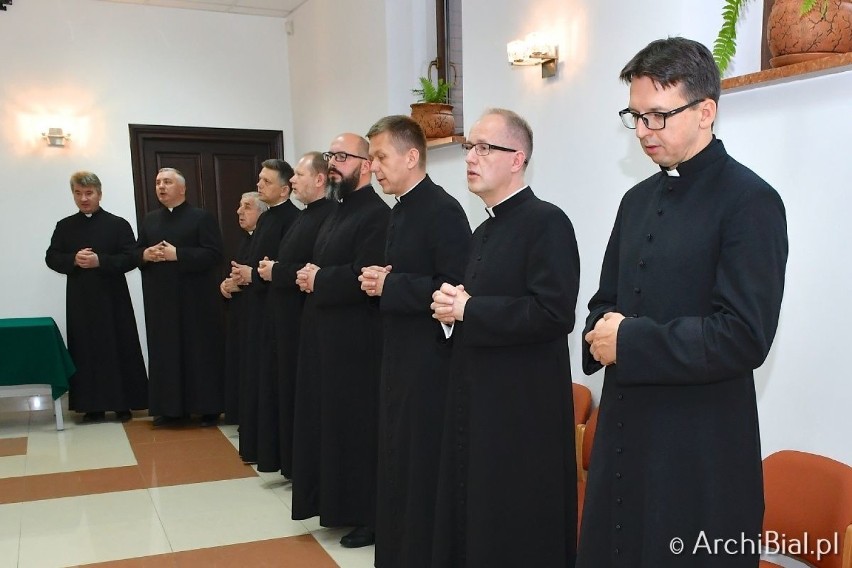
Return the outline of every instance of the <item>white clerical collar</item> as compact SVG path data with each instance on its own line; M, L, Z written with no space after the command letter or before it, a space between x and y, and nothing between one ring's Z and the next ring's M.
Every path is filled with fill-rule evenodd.
M249 230L251 231L247 231L250 236L253 234L254 230Z
M507 201L522 191L528 188L530 186L526 185L515 191L493 206L489 207L486 207L486 211L489 217L492 218L496 217L494 212L494 208L503 203Z
M87 218L91 218L93 214L91 213L84 213L84 214Z
M404 192L395 197L396 201L399 202L401 201L401 198L409 193L415 188L424 180L426 176L424 175L425 176L418 181L414 184L414 185Z
M168 207L169 211L172 212L173 212L174 208L175 207Z
M668 169L664 169L664 172L668 175L666 176L675 177L680 177L680 173L678 171L676 167L674 168Z

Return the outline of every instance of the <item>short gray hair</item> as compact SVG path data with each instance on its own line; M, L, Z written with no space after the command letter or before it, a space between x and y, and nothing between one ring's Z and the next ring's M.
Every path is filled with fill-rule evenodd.
M174 173L177 178L178 178L182 185L186 186L186 181L185 177L178 169L170 167L165 167L158 170L158 173L166 172L170 172Z
M87 171L79 171L72 174L70 178L70 186L73 191L75 185L78 185L82 187L90 187L95 188L98 194L102 194L102 187L101 182L95 173Z
M266 212L269 208L268 204L260 199L260 193L256 191L250 191L242 194L241 199L253 199L259 211L262 213Z

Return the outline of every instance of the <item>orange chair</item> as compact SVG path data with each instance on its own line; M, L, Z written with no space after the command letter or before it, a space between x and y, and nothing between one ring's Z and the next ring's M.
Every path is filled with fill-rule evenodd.
M590 415L592 404L592 397L591 392L586 386L576 383L572 383L573 391L574 420L575 432L575 457L577 465L577 475L579 480L582 473L582 455L581 451L582 443L582 432Z
M798 451L784 450L768 456L763 462L765 501L765 511L763 528L764 546L786 546L780 552L789 557L804 561L817 568L852 568L852 467L826 457ZM762 559L760 568L780 567L780 565Z
M578 427L578 456L580 467L578 471L578 535L579 533L585 496L586 483L594 438L598 418L599 408L595 408L592 412L587 423Z

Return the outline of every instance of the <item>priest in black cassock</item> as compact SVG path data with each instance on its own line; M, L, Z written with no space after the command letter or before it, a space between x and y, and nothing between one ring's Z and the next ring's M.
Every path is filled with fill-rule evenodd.
M370 184L371 174L367 139L347 132L337 137L323 156L329 163L329 184L332 196L338 204L319 232L311 260L296 274L300 289L309 294L303 313L297 376L293 458L293 518L299 520L319 515L323 527L354 526L340 541L343 547L362 547L373 543L375 521L378 391L381 357L381 324L377 300L362 293L358 279L362 267L382 264L389 209Z
M510 110L490 109L475 123L465 144L468 187L484 201L489 217L475 232L462 286L445 283L433 294L435 318L447 325L453 344L452 365L438 493L433 568L481 568L504 567L569 568L574 566L577 516L577 490L571 373L567 337L572 330L579 283L579 256L572 223L561 209L536 197L523 178L532 150L532 132L527 122Z
M720 75L708 48L684 37L653 41L624 67L619 78L630 85L629 106L619 113L625 126L634 130L643 150L661 170L629 190L622 199L603 260L598 291L590 301L585 331L584 371L589 374L606 367L583 512L577 567L629 566L637 568L756 568L764 505L759 427L753 372L766 359L779 321L788 249L784 204L776 191L754 173L730 157L712 131L720 95ZM715 551L696 547L703 533L706 542L731 541L737 545ZM671 541L681 538L682 554L672 554Z
M383 346L380 390L377 518L375 567L430 567L438 473L450 358L450 343L445 340L440 323L431 317L431 293L443 283L458 284L462 280L471 235L469 222L460 204L426 174L426 139L420 126L408 116L387 116L375 123L368 132L372 170L384 193L394 196L397 201L391 213L385 251L385 264L362 268L361 287L370 297L379 297L383 326Z
M258 407L260 399L268 397L271 393L260 391L260 375L267 371L262 364L266 349L275 347L265 340L269 334L267 312L269 308L267 304L269 284L256 273L259 262L276 254L282 238L294 222L299 210L290 199L290 179L294 172L289 163L280 159L268 159L263 162L258 178L257 188L261 198L270 208L259 217L246 264L232 263L231 277L239 286L246 286L245 308L247 312L247 327L242 378L239 391L239 453L244 462L254 463L258 461Z
M245 357L240 354L246 350L245 344L247 332L247 311L243 300L245 296L239 293L243 290L230 275L230 272L220 285L220 293L228 300L226 308L227 314L224 380L224 420L226 424L238 424L239 410L239 390ZM260 194L255 191L242 194L237 212L239 225L245 232L238 248L237 257L231 261L241 264L249 263L249 255L252 238L259 216L268 209L268 205L260 199Z
M192 414L201 415L202 426L214 426L223 410L223 361L224 319L219 288L219 275L223 260L221 231L214 217L209 213L186 202L186 182L182 174L174 168L161 168L156 178L156 194L163 207L146 215L140 228L136 252L142 276L149 359L149 413L154 417L153 426L164 426Z
M126 220L100 208L102 188L98 175L82 171L73 174L70 179L72 194L79 212L58 222L45 257L48 267L67 276L66 287L66 308L69 351L76 367L76 372L69 380L69 409L84 413L83 422L103 421L106 411L114 411L118 420L125 421L132 419L131 410L147 408L147 378L125 273L136 268L135 241L132 229Z
M302 157L296 166L291 182L293 197L306 206L298 215L292 226L281 241L275 260L261 260L257 273L270 284L267 303L265 344L262 355L265 364L259 378L259 390L262 394L258 407L258 449L257 470L266 472L279 471L288 479L292 476L293 419L295 408L294 399L302 309L306 295L301 292L295 280L296 272L311 260L317 235L322 225L335 206L334 202L326 198L328 167L320 152L309 152Z

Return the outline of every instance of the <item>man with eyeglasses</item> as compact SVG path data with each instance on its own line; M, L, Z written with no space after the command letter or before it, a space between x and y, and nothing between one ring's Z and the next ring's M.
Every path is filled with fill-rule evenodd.
M465 144L468 188L484 201L489 218L475 230L462 286L445 283L433 294L434 317L447 326L453 343L450 386L446 414L438 492L433 567L573 567L576 541L577 494L571 373L567 337L573 328L579 283L579 256L572 223L562 210L537 198L523 179L533 148L532 132L525 119L506 109L489 109L474 125Z
M269 283L258 275L257 268L260 261L277 253L280 242L295 220L299 210L290 199L290 179L293 175L293 168L286 160L272 158L263 161L256 186L261 199L270 208L260 216L253 234L247 264L241 264L232 260L231 278L238 285L245 288L246 297L244 301L247 317L243 374L239 392L239 454L244 462L257 463L259 458L258 441L260 428L270 426L259 422L259 405L261 400L267 400L272 394L261 389L261 374L266 373L263 363L267 351L276 347L269 339L268 320L268 299ZM270 471L265 467L260 471Z
M431 318L430 304L432 292L445 281L456 285L462 280L471 235L469 222L459 202L433 182L426 172L426 138L420 126L408 116L386 116L375 123L368 132L372 170L384 193L394 196L397 202L392 210L385 250L385 264L362 267L361 287L368 296L380 298L384 345L382 357L379 424L378 493L375 566L379 568L430 567L438 470L450 357L450 344L444 341L440 323Z
M383 264L386 230L390 209L372 187L368 141L359 135L346 133L335 138L323 158L327 160L330 195L338 203L318 234L311 261L296 273L296 283L308 296L303 313L296 386L293 462L293 519L300 520L319 515L321 526L332 527L356 527L341 538L341 546L352 548L370 545L374 541L376 485L378 387L381 359L381 324L377 298L369 298L361 290L358 278L362 267Z
M720 94L720 75L708 48L684 37L653 41L626 64L619 77L630 86L629 107L619 113L625 126L634 130L643 150L662 170L634 187L623 196L603 261L599 289L590 301L585 330L584 370L588 375L606 367L585 500L577 564L578 568L629 566L633 568L688 567L756 568L763 511L761 455L753 372L766 358L778 325L788 247L784 206L778 194L766 182L730 157L712 130ZM718 538L737 545L713 549Z

